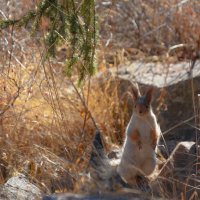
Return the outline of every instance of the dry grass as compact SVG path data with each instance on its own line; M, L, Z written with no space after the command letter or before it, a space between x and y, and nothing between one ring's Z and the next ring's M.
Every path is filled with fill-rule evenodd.
M174 62L181 60L190 59L192 58L195 51L198 51L199 32L200 28L199 20L199 14L200 6L195 0L189 1L179 0L181 1L173 0L168 1L146 0L137 0L133 1L131 0L123 1L118 0L114 1L105 1L107 2L97 1L97 11L99 14L100 28L102 49L105 52L104 57L108 64L120 64L119 55L123 55L124 60L136 60L140 59L145 60L157 55L163 59L160 60L165 60L166 55L170 50L170 56L174 57ZM178 45L184 45L181 47L173 48Z

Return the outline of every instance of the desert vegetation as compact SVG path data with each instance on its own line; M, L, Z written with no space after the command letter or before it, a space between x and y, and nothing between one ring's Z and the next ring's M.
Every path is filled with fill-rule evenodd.
M198 1L176 0L143 0L129 0L125 1L117 0L98 1L89 0L77 1L47 0L27 1L29 0L12 1L0 0L0 42L1 46L0 57L0 170L0 181L2 185L10 178L19 173L25 174L31 182L41 189L42 193L82 192L82 187L85 183L94 134L97 128L101 130L106 153L121 147L124 137L125 129L132 113L130 99L125 92L128 87L121 87L120 77L114 77L110 71L119 69L134 62L153 63L167 66L181 62L187 62L191 71L196 65L199 70L200 38L200 5ZM186 102L188 110L184 110L180 118L173 116L179 123L169 125L160 122L161 127L165 128L162 132L170 133L180 124L188 124L195 129L196 155L196 172L195 177L198 181L199 174L198 157L199 109L200 101L197 95L199 88L194 84L192 75L189 80L188 91L192 91L187 99L192 99L191 104ZM158 116L163 113L171 112L168 108L168 103L173 106L173 97L163 86L155 96L154 109ZM191 194L190 199L198 199L198 192ZM182 199L188 199L184 195L184 189ZM189 119L190 117L193 121L183 121ZM178 114L177 110L172 111ZM181 99L181 94L177 93ZM173 139L177 145L177 140Z

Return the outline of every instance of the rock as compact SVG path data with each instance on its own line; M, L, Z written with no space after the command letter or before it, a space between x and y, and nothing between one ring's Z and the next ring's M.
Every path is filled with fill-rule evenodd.
M137 61L128 66L121 67L117 69L113 68L112 73L116 74L117 77L123 78L125 79L134 80L139 83L145 85L154 85L154 86L159 88L168 87L187 80L190 79L191 70L191 66L189 62L182 62L167 64L169 63L154 62L150 62L148 63L140 61ZM192 74L194 78L200 76L200 70L199 72L200 65L200 61L198 60L192 70Z
M96 186L95 190L100 191L112 191L116 189L117 188L128 187L128 186L121 178L117 173L115 168L116 167L111 164L110 160L106 154L104 149L100 131L98 130L97 130L93 141L92 150L91 154L88 168L91 179L89 184L91 185L95 184Z
M38 188L33 184L29 182L25 175L21 174L18 175L9 179L5 184L0 187L0 199L5 200L12 200L16 199L25 200L34 200L41 199L42 194L41 193L40 189Z
M92 150L89 162L89 170L91 177L97 181L98 180L107 182L106 181L106 180L111 172L111 167L109 164L108 159L105 153L101 137L100 132L98 129L95 134L94 140L93 141Z
M196 187L194 187L199 185L199 181L200 175L199 173L200 167L196 165L198 165L196 150L196 146L194 142L180 142L176 147L168 159L168 160L161 170L156 180L152 183L152 187L156 195L162 194L162 197L167 197L171 199L190 199L190 198L195 191L199 197L200 193L200 188ZM196 169L198 173L196 175Z

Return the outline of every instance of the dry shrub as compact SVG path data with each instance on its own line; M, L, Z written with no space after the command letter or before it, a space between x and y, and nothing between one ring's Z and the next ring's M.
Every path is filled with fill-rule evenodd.
M127 124L131 114L132 114L132 99L129 92L131 90L132 84L130 81L121 79L115 78L104 72L99 79L94 79L92 80L88 104L99 126L107 143L110 150L109 145L112 147L112 144L122 144L123 142L125 130Z
M182 59L191 58L191 52L188 56L188 54L192 49L193 53L199 49L196 44L199 39L199 33L200 27L199 23L200 19L199 13L200 9L200 4L196 1L179 1L175 0L167 1L147 0L143 1L139 0L131 0L123 1L118 0L114 1L106 1L108 2L97 1L97 10L99 17L101 39L102 45L105 51L106 62L113 63L117 53L120 49L124 49L124 56L132 60L143 59L147 56L158 55L164 55L168 52L169 48L175 45L184 44L187 46L182 49L181 47L181 53L178 57Z
M58 89L56 85L52 84L49 71L51 69L47 67L46 78L38 68L36 79L30 85L25 80L33 78L32 74L28 77L27 73L21 71L20 76L14 76L22 69L18 68L14 69L15 73L6 74L6 70L0 74L1 90L1 124L0 122L1 138L0 143L1 147L0 151L1 159L1 182L5 182L8 178L16 173L21 172L27 174L30 179L35 182L46 191L53 191L64 188L72 190L77 179L81 177L80 172L84 171L89 157L91 139L94 131L94 127L90 121L85 126L85 134L88 136L83 138L82 130L84 122L84 117L82 111L83 107L75 93L67 90L64 92L66 85ZM12 81L19 84L19 95L15 99L15 95L17 87L13 86ZM32 67L27 66L26 70L31 71ZM59 84L58 77L54 80ZM41 84L36 84L38 80Z

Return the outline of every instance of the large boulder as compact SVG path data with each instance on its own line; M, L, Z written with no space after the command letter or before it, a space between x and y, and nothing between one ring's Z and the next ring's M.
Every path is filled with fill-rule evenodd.
M119 77L121 77L125 79L134 80L139 83L141 84L148 85L154 85L154 86L159 88L168 87L184 81L186 81L191 78L199 77L200 75L200 61L196 62L194 67L191 66L191 63L187 62L182 62L167 64L169 63L154 62L150 62L148 63L140 61L136 61L138 62L135 62L130 65L121 67L116 69L114 67L111 71Z

